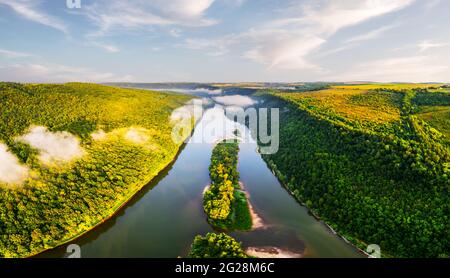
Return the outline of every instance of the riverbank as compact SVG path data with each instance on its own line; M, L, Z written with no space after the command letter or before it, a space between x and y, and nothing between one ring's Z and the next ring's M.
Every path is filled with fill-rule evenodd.
M297 93L291 94L275 93L268 107L289 107L290 113L280 113L280 142L278 152L263 156L278 176L294 195L324 219L336 231L361 249L365 249L372 244L379 244L383 251L383 256L390 255L397 257L442 257L448 251L445 247L446 232L444 227L447 221L442 213L442 205L449 202L444 190L447 179L445 172L445 160L449 157L440 135L431 136L426 122L418 122L410 111L414 101L418 104L433 93L420 90L374 88L363 91L350 86L326 90L316 93ZM425 238L419 231L433 231ZM428 190L432 185L435 190L434 194ZM339 109L331 105L339 102ZM372 97L378 99L371 103ZM420 98L414 98L416 92Z
M250 200L250 196L248 192L245 189L242 182L239 182L242 191L245 195L247 199L248 208L250 215L251 221L252 223L251 230L263 229L267 227L260 216L257 214L252 205ZM208 189L209 191L210 186L211 185L206 185L202 192L203 196Z
M278 182L282 185L283 189L287 191L297 203L308 210L308 213L324 226L330 233L336 236L347 244L353 247L354 248L360 253L367 257L371 256L359 246L358 243L357 243L347 239L344 235L332 228L330 224L326 222L315 212L311 209L303 202L297 198L296 197L293 191L291 191L287 185L281 180L276 171L273 170L267 162L263 156L263 159L269 169L271 169L273 175L277 178ZM364 244L362 245L366 245L368 244Z
M31 258L52 250L75 241L79 238L84 236L93 231L112 218L119 214L134 198L139 193L144 190L146 186L156 179L176 162L179 155L181 154L187 143L185 142L180 144L174 155L161 169L157 170L156 174L150 175L146 178L144 178L145 182L136 183L132 186L133 190L127 194L123 200L118 202L110 211L108 214L108 216L97 222L83 231L74 235L69 238L57 243L53 246L34 252L25 258ZM195 126L193 126L190 134L187 139L191 137L195 129Z
M282 249L275 247L250 247L245 249L245 253L249 256L251 257L264 258L302 258L303 256L302 254L296 253L288 250Z
M90 232L72 242L81 247L83 257L90 258L106 257L123 258L129 257L142 258L173 258L187 256L193 240L193 235L204 235L214 231L207 221L203 206L202 193L207 185L211 183L208 168L211 162L212 143L196 144L203 134L199 123L190 141L186 145L174 164L159 177L146 186L114 217ZM331 233L311 216L304 207L299 205L280 184L259 155L255 152L256 144L240 143L238 170L242 188L248 193L250 204L263 221L266 227L243 232L237 231L229 233L238 242L242 242L244 247L265 247L270 246L300 254L306 257L362 257L357 251ZM66 255L65 245L38 256L48 258L60 258ZM210 123L209 119L214 118L217 123L222 121L221 112L216 110L207 110L201 123Z
M251 230L253 230L262 229L267 227L265 223L264 223L262 219L256 212L253 206L252 205L249 192L245 190L245 186L244 186L243 182L240 181L239 184L243 192L245 193L247 201L249 211L252 222L252 226Z

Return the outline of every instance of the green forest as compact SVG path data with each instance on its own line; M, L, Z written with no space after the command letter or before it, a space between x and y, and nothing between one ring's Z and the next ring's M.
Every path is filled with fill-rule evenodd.
M0 257L23 257L30 256L68 241L91 229L111 216L132 196L154 177L174 159L180 146L171 139L172 125L170 117L173 110L185 104L192 97L177 94L130 89L122 89L99 85L75 83L55 85L0 83L0 144L6 151L7 157L17 157L18 169L27 169L28 173L23 182L13 185L0 181ZM79 143L80 157L69 162L53 161L43 163L55 152L50 144L61 144L68 141L74 143Z
M307 206L314 214L319 216L340 234L363 250L369 244L377 244L381 246L382 255L386 257L450 257L450 215L449 174L450 159L449 146L450 92L445 88L397 84L393 85L337 86L314 92L272 92L266 96L265 107L284 107L280 116L280 148L277 153L262 156L288 190L292 192L296 199Z
M189 258L248 258L248 257L242 248L241 244L237 242L234 238L223 233L209 233L204 236L197 235L192 244L191 249L188 255Z
M239 173L237 169L239 149L239 144L233 140L224 140L216 145L212 152L211 163L209 168L211 181L209 188L205 192L203 198L203 206L208 218L208 222L214 227L219 229L228 231L237 230L250 230L252 227L252 219L250 214L248 201L246 195L241 189L239 182Z

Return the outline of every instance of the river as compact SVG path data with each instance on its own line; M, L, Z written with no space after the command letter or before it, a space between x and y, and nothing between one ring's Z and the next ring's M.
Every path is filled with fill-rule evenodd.
M179 256L186 256L194 237L199 234L203 235L213 230L207 222L202 206L202 192L210 182L208 169L212 150L214 146L213 141L198 143L205 134L205 130L201 127L205 124L214 124L229 121L224 115L220 105L208 109L198 124L190 140L186 143L173 163L139 193L111 219L71 243L81 246L81 256L94 258L115 257L175 258ZM240 144L239 163L238 167L241 177L241 181L249 195L251 205L262 220L264 227L248 232L234 232L230 234L241 242L244 248L253 247L275 247L293 254L300 254L304 257L364 257L356 249L331 232L325 225L311 216L306 208L298 204L290 194L283 188L256 151L256 143L251 140ZM42 253L37 257L62 257L66 255L66 245ZM239 125L242 134L247 131L245 126Z

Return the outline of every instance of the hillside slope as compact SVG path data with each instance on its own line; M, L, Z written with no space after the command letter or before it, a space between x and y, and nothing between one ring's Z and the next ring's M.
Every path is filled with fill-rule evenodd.
M297 93L274 92L266 104L273 107L285 107L280 117L280 150L277 154L263 156L267 163L296 198L321 217L341 234L363 249L369 244L380 244L383 256L410 257L446 257L450 256L449 211L450 202L449 191L449 177L450 153L445 135L449 132L448 118L442 118L442 114L432 114L439 118L438 123L422 121L424 105L440 105L440 111L448 108L450 94L443 89L414 89L412 85L371 86L341 86L315 92Z
M0 82L0 257L25 257L56 246L85 232L112 215L115 211L173 160L180 146L172 140L171 135L173 123L170 119L172 112L190 100L188 96L140 90L122 89L90 84L40 85L26 85Z

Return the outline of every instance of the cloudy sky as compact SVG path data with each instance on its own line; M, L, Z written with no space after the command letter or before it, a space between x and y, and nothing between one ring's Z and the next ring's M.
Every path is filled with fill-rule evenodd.
M431 81L450 82L450 1L444 0L81 0L81 8L67 6L66 0L0 0L0 81L41 82L87 81L96 82L121 81L150 82L190 81L205 82L278 81L400 81L416 82Z

